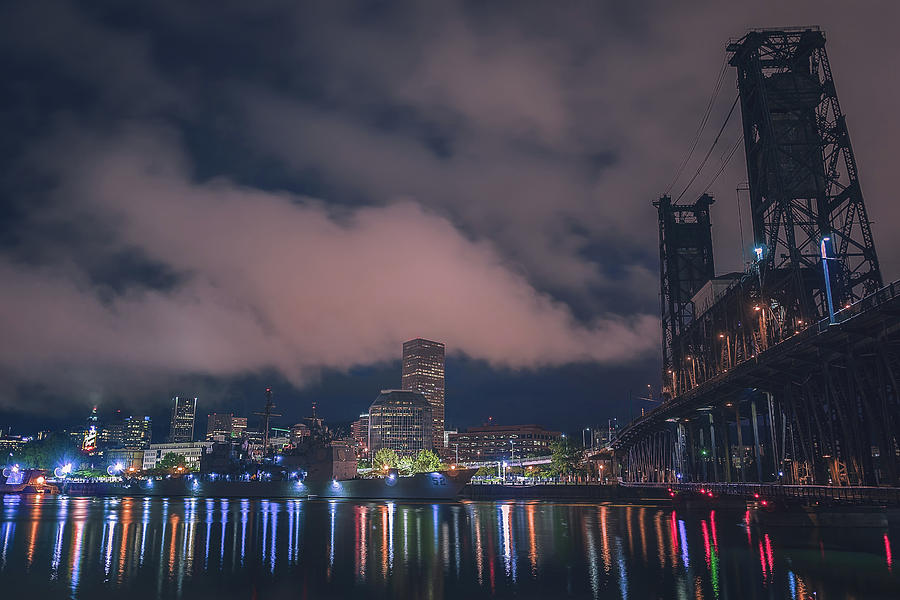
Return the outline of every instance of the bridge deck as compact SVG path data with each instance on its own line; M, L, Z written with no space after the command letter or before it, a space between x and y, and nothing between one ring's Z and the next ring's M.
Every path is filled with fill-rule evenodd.
M725 403L730 396L746 388L776 389L787 381L794 380L809 371L810 367L821 363L823 354L833 349L842 351L880 336L895 343L900 341L900 279L854 304L836 313L837 324L829 324L828 318L821 320L780 343L770 347L756 356L737 364L728 371L709 378L682 395L672 399L626 426L612 443L613 449L620 449L650 432L663 428L667 421L704 408Z

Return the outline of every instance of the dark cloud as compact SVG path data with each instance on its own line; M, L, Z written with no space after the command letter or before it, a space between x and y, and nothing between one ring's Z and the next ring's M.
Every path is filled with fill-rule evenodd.
M172 138L138 130L107 140L75 134L35 156L71 156L56 172L57 218L86 219L100 232L114 232L106 242L112 248L138 249L141 255L115 254L119 267L137 269L144 288L125 286L116 272L102 295L78 263L24 268L0 261L5 307L2 323L8 341L0 361L15 372L39 374L44 381L57 364L73 369L103 366L115 371L232 375L274 368L299 387L322 368L339 369L392 360L402 340L420 335L446 341L451 350L501 367L530 368L580 361L621 362L648 352L658 323L653 315L599 316L584 324L575 320L566 306L537 291L507 266L491 245L466 239L450 223L410 202L332 212L320 201L238 187L222 178L199 185L189 181L187 166ZM152 271L153 264L166 265L166 271ZM109 289L121 291L110 298Z
M232 2L202 3L32 2L0 8L0 49L7 58L0 97L2 218L0 248L4 344L0 360L8 403L17 400L23 385L76 382L81 395L128 384L153 393L183 377L211 377L207 389L249 373L278 372L299 388L365 364L386 365L404 338L422 334L446 340L449 348L513 381L522 367L553 385L567 365L639 365L644 374L658 344L656 222L650 202L664 190L681 161L724 59L724 42L751 27L818 23L825 29L839 93L848 118L886 280L896 278L900 247L890 234L898 216L891 177L900 125L891 116L900 97L900 82L892 75L900 44L893 31L900 9L894 1L846 3L809 1L789 3L534 3ZM739 151L710 190L718 198L713 217L719 271L741 269L740 235L734 189L746 176ZM707 149L736 92L730 70L700 146ZM741 133L735 118L688 198L706 187L724 152ZM595 389L569 401L583 414ZM652 378L621 366L623 377Z

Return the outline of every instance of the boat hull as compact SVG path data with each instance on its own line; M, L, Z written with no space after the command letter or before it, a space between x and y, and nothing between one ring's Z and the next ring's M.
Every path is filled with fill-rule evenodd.
M291 481L209 481L186 478L93 483L69 482L63 486L62 493L79 496L176 496L262 498L324 498L414 500L452 500L457 498L474 473L469 470L459 470L451 475L443 473L426 473L408 477L353 479L338 481L301 482Z

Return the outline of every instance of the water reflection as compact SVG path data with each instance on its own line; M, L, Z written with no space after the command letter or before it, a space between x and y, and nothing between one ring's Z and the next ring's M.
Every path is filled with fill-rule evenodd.
M469 597L680 598L806 598L899 597L900 578L893 568L891 531L882 529L824 530L761 528L748 525L744 513L686 512L654 507L523 502L430 504L379 502L173 498L160 500L141 498L107 499L51 497L5 497L0 525L0 590L81 598L114 597L152 598L260 596L273 597L365 596L446 598Z

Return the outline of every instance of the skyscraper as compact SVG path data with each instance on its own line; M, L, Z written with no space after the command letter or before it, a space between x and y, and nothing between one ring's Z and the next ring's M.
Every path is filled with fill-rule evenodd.
M196 411L197 398L174 397L169 438L169 443L192 442L194 435L194 427Z
M368 413L364 413L359 415L359 419L351 423L351 435L357 447L357 451L362 455L368 455L368 441L369 415Z
M420 392L426 397L431 408L433 422L432 429L434 448L442 448L444 444L443 436L444 430L444 361L445 347L443 343L417 338L403 343L402 376L401 389Z
M234 417L233 413L212 413L208 415L207 425L206 440L211 441L218 437L231 438L234 428Z
M138 450L149 448L151 441L151 416L137 417L129 416L124 420L123 435L123 446L125 449Z

